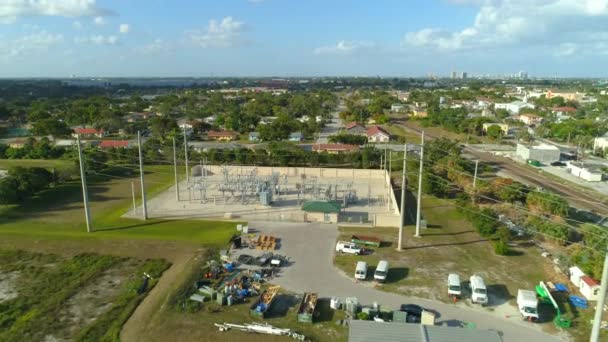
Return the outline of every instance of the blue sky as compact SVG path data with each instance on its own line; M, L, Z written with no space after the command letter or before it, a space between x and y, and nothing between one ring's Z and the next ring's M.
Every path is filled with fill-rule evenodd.
M538 76L608 76L608 0L375 0L88 0L0 0L0 77L128 76L314 76L318 75L373 76L422 76L427 74L446 75L453 70L478 74L513 73L522 70Z

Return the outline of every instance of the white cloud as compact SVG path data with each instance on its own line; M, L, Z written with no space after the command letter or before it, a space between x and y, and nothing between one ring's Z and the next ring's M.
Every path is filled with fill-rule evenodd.
M574 55L577 53L579 48L577 44L573 43L561 43L555 52L555 55L559 57L566 57Z
M72 24L74 28L78 29L82 29L83 26L81 22L79 21L74 21Z
M226 48L234 46L241 41L242 31L245 23L233 19L230 15L219 21L212 19L204 30L194 30L188 32L190 41L196 45L205 48Z
M101 26L106 24L107 23L104 17L98 16L94 18L93 21L95 24L96 25Z
M364 49L368 49L374 47L374 44L370 42L354 41L350 41L340 40L336 45L319 47L313 50L313 53L317 55L330 54L341 54L343 55L348 54L352 54L356 52Z
M592 46L608 35L608 0L449 0L456 5L468 5L478 7L478 11L471 25L456 31L433 27L406 33L403 41L405 45L443 50L456 50L487 49L511 47L537 47L550 50L560 46L559 50L574 53L584 45ZM578 43L576 48L568 44L574 41ZM563 52L554 54L563 55Z
M120 24L119 28L119 32L123 34L126 34L130 32L130 25L128 24Z
M147 55L151 55L160 53L169 50L169 47L167 43L161 39L155 39L154 41L148 44L134 48L133 50L138 53Z
M51 33L44 30L40 30L14 39L0 39L0 50L8 52L3 56L22 56L37 50L45 50L64 41L63 35Z
M110 35L106 36L102 35L92 35L90 36L82 37L78 37L74 39L75 44L76 43L83 44L106 45L115 45L119 43L118 37L114 35Z
M97 16L110 15L114 14L112 11L98 7L95 0L4 0L0 2L0 21L5 23L12 22L22 17L45 16L79 17L84 16Z

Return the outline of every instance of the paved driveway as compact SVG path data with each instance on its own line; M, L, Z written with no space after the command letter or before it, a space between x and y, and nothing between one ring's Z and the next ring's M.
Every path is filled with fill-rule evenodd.
M308 292L315 292L324 297L357 297L360 303L370 304L374 301L385 307L396 309L402 303L415 303L439 313L438 324L445 322L450 325L457 325L461 322L473 322L481 329L494 329L503 333L504 342L519 342L528 340L536 342L553 341L559 341L559 338L543 333L538 325L534 325L523 321L518 317L506 318L500 317L482 309L464 308L453 305L394 294L385 292L359 284L339 273L333 265L334 243L338 235L335 225L297 223L265 222L250 222L249 226L267 234L273 234L281 239L281 249L276 252L290 257L293 262L292 266L284 269L279 277L275 278L273 282L285 288L299 293Z

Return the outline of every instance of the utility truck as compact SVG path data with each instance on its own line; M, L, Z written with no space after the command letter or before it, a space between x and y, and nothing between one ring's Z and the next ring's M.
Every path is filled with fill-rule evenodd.
M536 294L534 291L518 289L517 303L519 310L525 320L532 321L537 321L539 317L538 312L538 302Z
M344 241L338 241L336 245L336 249L335 247L336 252L359 255L360 253L361 255L361 248L358 247L355 243Z

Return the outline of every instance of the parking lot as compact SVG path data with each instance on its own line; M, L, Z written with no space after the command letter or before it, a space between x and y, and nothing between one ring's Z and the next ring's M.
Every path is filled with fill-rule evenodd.
M284 268L272 282L297 293L316 292L323 297L357 297L362 305L371 305L374 301L386 308L397 309L401 303L414 303L438 313L437 323L458 327L464 323L474 323L479 329L494 329L502 332L504 341L519 341L532 338L536 341L557 341L561 338L543 333L539 326L522 321L520 317L506 317L480 307L465 307L461 305L446 304L428 300L394 294L377 290L369 283L356 283L350 275L346 275L333 266L334 247L338 234L336 225L320 224L265 222L250 222L249 226L260 233L274 236L280 239L280 247L274 252L289 257L291 265Z

